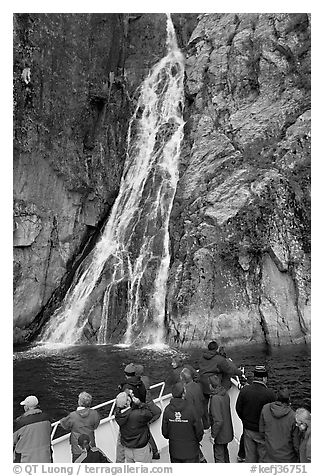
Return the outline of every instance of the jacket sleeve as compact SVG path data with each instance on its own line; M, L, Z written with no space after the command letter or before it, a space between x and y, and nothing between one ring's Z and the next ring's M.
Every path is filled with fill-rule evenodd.
M259 424L259 431L262 435L263 439L264 438L265 430L265 426L264 413L263 408L260 415Z
M149 408L145 405L142 409L142 413L141 418L143 423L149 423L152 418L154 415L151 409Z
M231 361L229 359L223 358L225 359L221 362L219 362L219 367L220 369L224 374L241 376L242 375L242 371Z
M311 460L311 436L310 434L306 444L306 460L307 464L309 462L310 464Z
M115 415L115 419L118 425L121 427L125 425L127 423L129 414L131 410L129 407L126 411L122 412L121 409L117 408Z
M236 404L236 410L237 414L242 421L242 414L243 404L243 400L242 391L240 391L240 392L237 399Z
M295 452L298 457L299 455L300 437L300 433L298 428L295 423L295 421L293 421L292 426L291 437L292 435L292 440L294 451Z
M150 421L149 423L153 423L154 421L158 420L162 412L160 408L152 401L153 402L151 402L147 404L149 409L152 411L153 416Z
M94 409L95 414L94 412L94 429L98 428L98 427L100 423L100 417L99 413L95 410Z
M211 434L212 438L217 438L217 436L223 425L224 421L222 414L220 405L218 405L213 397L211 397L210 404L210 412L212 417Z
M72 422L70 416L71 415L68 415L60 420L60 423L62 427L66 430L71 430L72 426Z
M168 419L166 414L164 411L162 422L162 434L167 440L169 437L169 430Z
M18 430L14 432L13 435L13 447L14 449L18 441L20 436L19 431L20 430Z
M202 440L204 433L202 419L197 417L196 413L194 413L194 428L197 439L200 442Z

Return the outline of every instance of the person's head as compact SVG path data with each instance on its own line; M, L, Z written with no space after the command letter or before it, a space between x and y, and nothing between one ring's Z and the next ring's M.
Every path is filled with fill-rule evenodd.
M79 447L83 450L85 450L89 451L90 447L90 439L89 435L83 434L81 434L78 438L78 443Z
M213 351L217 351L218 347L219 347L217 342L215 341L211 341L208 345L208 347L207 345L208 350Z
M180 375L180 379L186 384L191 382L192 380L193 382L192 373L188 368L185 368L181 371Z
M287 387L283 387L279 389L277 395L277 401L278 401L282 403L289 404L290 402L290 397L289 392Z
M303 432L305 432L310 425L311 423L311 416L310 412L306 409L302 407L296 410L295 415L296 426L298 426L299 430Z
M267 383L268 377L268 372L265 366L263 365L256 365L254 369L254 381L260 381L264 383Z
M175 398L182 398L184 394L184 384L181 382L177 382L172 388L172 396Z
M136 376L140 376L140 377L144 375L144 366L140 364L136 364L135 367L135 374Z
M130 406L131 402L131 396L126 392L121 392L117 395L116 400L116 407L122 409L127 407Z
M80 407L84 407L89 408L91 405L92 401L92 397L89 393L85 392L81 392L78 397L78 404Z
M32 395L29 396L28 396L21 402L19 403L24 407L24 411L32 410L36 408L38 406L39 402L36 396Z
M127 379L128 378L135 376L136 368L134 364L132 363L131 363L125 366L124 372Z
M181 357L179 356L174 356L173 358L172 356L171 364L174 369L182 366L183 361Z

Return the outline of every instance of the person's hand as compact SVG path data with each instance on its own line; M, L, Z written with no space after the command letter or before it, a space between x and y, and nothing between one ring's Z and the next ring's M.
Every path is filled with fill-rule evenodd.
M133 394L131 397L133 402L135 405L139 405L140 404L140 400L139 398L134 396Z
M214 439L211 435L209 438L209 439L212 445L214 445Z

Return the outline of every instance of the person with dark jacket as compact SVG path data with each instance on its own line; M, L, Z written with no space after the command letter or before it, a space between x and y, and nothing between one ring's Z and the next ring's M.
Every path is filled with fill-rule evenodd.
M134 396L138 398L142 403L146 403L146 390L145 385L140 376L136 374L136 366L132 363L129 364L124 368L125 380L119 385L118 389L123 392L127 389L132 390Z
M205 400L204 407L204 413L203 420L204 428L208 429L210 425L208 411L208 405L211 391L210 390L209 379L210 375L221 374L222 378L221 384L227 391L231 386L231 376L241 376L241 372L232 361L219 354L217 342L213 341L208 344L208 350L204 352L199 362L199 378Z
M228 444L233 440L234 436L230 405L230 398L225 388L221 384L221 379L220 375L216 375L209 377L211 393L209 410L211 426L211 438L213 439L214 463L230 463L229 459Z
M169 453L171 463L199 463L199 443L204 435L202 421L197 415L195 409L191 406L189 402L183 399L184 391L184 386L182 382L179 382L172 387L172 399L165 409L162 422L162 435L169 440Z
M267 369L263 366L256 366L254 370L254 378L252 383L242 388L238 396L236 404L236 411L243 424L244 443L245 451L245 463L253 463L262 462L264 457L264 440L259 431L259 422L262 409L265 404L273 402L276 400L275 393L266 386L268 376Z
M192 373L189 369L185 367L180 374L180 378L184 385L184 399L189 402L196 411L198 417L202 419L203 415L204 397L202 392L201 387L198 383L193 381Z
M160 408L154 403L150 389L150 380L148 376L144 374L144 366L138 363L135 367L135 375L140 377L144 384L146 389L146 402L153 413L153 416L149 424L151 424L157 420L158 420L162 412ZM156 460L160 459L160 456L157 445L155 441L151 432L150 433L150 439L149 443L152 449L152 459Z
M148 405L143 403L131 393L121 392L116 396L116 405L117 407L115 416L116 421L120 428L120 441L125 450L125 461L128 463L140 462L144 463L148 463L152 462L152 453L150 445L149 446L150 435L148 424L152 418L153 414Z
M297 408L295 415L296 425L299 430L300 439L299 446L299 463L311 463L311 414L307 409L303 408Z
M14 453L14 463L48 463L52 462L51 433L51 423L48 415L38 408L38 398L32 395L25 398L20 404L24 406L24 413L14 421L14 427L13 441Z
M177 355L172 357L171 362L172 369L166 379L166 387L168 388L173 387L176 383L180 382L180 375L184 367L183 364L183 360L179 355L178 357Z
M285 388L279 389L279 391L275 402L265 404L262 409L259 424L259 432L264 437L265 445L265 456L262 462L267 463L294 463L298 462L298 449L299 445L298 432L295 422L295 413L290 406L289 399L289 391Z
M71 432L70 436L70 440L72 456L72 463L81 455L81 449L78 444L78 439L81 434L87 434L90 438L90 442L93 447L96 447L94 431L99 425L100 421L100 417L97 411L90 408L92 400L92 396L86 392L81 392L78 397L78 405L77 409L69 414L68 416L61 419L60 423L63 428Z
M96 447L92 447L91 444L89 435L83 434L78 437L78 444L82 451L81 455L76 459L75 463L112 463L107 457L100 449Z
M180 375L181 380L184 384L184 398L196 411L198 417L202 420L204 412L204 397L201 388L200 384L194 381L193 380L193 374L191 370L185 367L182 371ZM199 463L208 463L200 448L199 455Z

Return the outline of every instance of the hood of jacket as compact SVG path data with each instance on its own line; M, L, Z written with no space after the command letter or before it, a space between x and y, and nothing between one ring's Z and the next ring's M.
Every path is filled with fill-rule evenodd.
M90 412L91 409L89 408L78 408L76 411L76 412L80 417L85 418L89 416Z
M292 410L290 406L281 402L277 401L276 402L270 403L270 411L273 417L278 418L278 419L284 417L289 414Z
M205 360L209 360L212 359L215 355L219 355L217 350L207 350L202 354L202 358L207 359Z
M184 399L180 398L171 398L170 403L170 409L174 411L182 411L183 409L187 404L187 403Z

